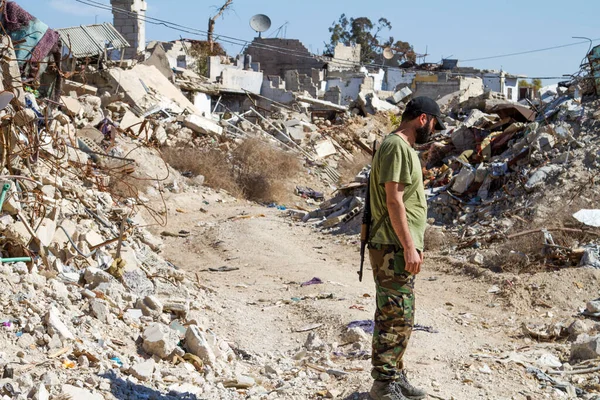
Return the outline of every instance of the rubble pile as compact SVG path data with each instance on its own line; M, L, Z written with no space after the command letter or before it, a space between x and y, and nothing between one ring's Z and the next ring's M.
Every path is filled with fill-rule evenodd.
M440 226L457 238L459 249L478 249L525 234L543 234L541 241L544 251L539 254L527 254L528 262L542 261L555 266L597 266L598 248L594 241L588 241L572 248L562 248L552 237L551 230L582 233L597 225L578 222L568 214L570 228L563 225L564 221L552 217L558 206L564 212L583 190L589 190L592 197L596 190L594 182L589 180L591 169L597 168L597 158L600 148L596 133L598 128L598 101L590 98L582 102L574 90L561 88L544 92L539 100L525 104L508 102L498 95L490 92L462 103L451 101L446 119L447 130L434 135L431 142L418 148L421 155L425 185L428 198L430 224ZM339 189L335 196L322 204L319 210L305 213L294 212L293 216L322 228L352 234L357 233L364 203L367 169L357 176L354 182ZM525 228L533 225L539 229L528 232ZM586 208L595 208L590 198ZM480 266L487 261L478 255ZM556 204L557 199L567 199L561 204Z

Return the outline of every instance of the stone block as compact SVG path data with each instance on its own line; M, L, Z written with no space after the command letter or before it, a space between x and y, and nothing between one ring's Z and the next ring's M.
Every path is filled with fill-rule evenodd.
M143 343L142 347L148 354L155 355L162 359L165 359L169 357L177 347L177 345L180 339L176 331L161 323L152 323L142 334Z

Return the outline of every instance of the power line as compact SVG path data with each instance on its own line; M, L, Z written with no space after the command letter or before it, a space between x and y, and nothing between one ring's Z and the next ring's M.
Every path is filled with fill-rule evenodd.
M459 61L464 62L469 62L485 60L501 58L534 53L541 52L563 48L570 47L582 44L586 44L590 41L580 41L580 42L544 48L526 51L513 53L504 54L500 55L483 57L479 58L459 60ZM599 41L600 38L596 39L592 39L593 42Z
M134 17L151 24L165 26L166 28L199 36L207 35L208 32L200 29L188 27L177 23L152 17L146 15L142 16L137 13L114 7L104 4L94 0L75 0L85 5L109 11L128 16ZM286 55L307 59L323 58L323 56L313 55L291 49L228 36L214 33L215 39L228 44L244 47L250 44L254 47L264 50ZM331 57L325 57L326 62L335 62L343 65L357 67L374 68L407 72L415 71L414 69L393 67L375 64L369 64ZM533 53L574 46L590 42L588 41L580 42L521 52L472 59L458 60L462 62L468 62L492 59ZM564 79L565 77L528 77L525 79L542 79L547 80ZM455 72L446 72L446 74L454 76L468 76L474 74ZM600 38L591 41L600 41ZM496 79L502 79L500 76Z

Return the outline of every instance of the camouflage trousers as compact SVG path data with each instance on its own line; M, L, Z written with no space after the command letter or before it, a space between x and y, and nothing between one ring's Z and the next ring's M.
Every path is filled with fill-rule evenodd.
M402 359L406 349L413 329L415 305L414 288L415 276L406 271L403 250L397 246L387 245L370 245L369 254L376 285L376 310L374 319L375 325L372 348L372 375L373 379L382 381L395 380L404 367Z

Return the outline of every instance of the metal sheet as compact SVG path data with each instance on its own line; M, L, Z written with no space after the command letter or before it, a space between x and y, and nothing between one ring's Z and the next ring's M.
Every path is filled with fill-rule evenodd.
M108 23L91 25L58 29L59 34L65 47L69 48L73 57L78 58L94 56L102 54L106 48L119 49L130 47L130 45L120 33L116 30L112 24Z

